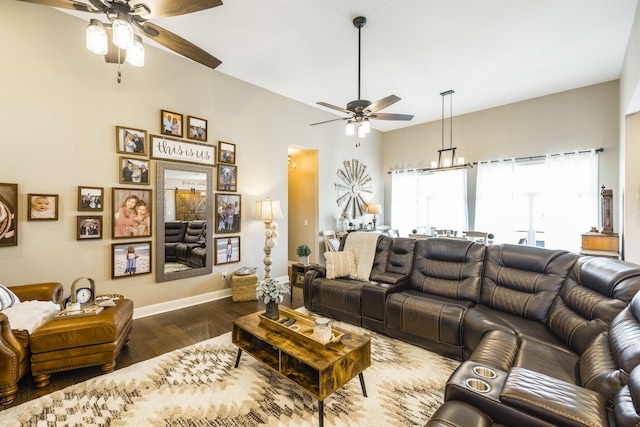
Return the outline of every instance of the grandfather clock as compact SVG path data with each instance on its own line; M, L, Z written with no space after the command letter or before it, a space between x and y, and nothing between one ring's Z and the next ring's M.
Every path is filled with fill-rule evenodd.
M601 194L602 224L602 234L613 234L613 225L612 212L613 206L612 204L613 194L611 189L605 189L603 184Z

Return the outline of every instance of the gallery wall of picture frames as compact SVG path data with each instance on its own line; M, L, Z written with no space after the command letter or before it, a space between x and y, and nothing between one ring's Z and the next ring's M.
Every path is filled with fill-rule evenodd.
M151 224L154 217L153 189L138 187L151 185L152 160L172 161L217 167L215 203L214 234L226 234L213 239L215 265L240 262L240 234L230 235L241 231L241 196L238 192L238 173L236 144L219 140L217 146L208 144L208 120L198 117L161 109L159 135L151 135L144 129L121 125L115 125L115 153L119 154L117 161L118 183L129 187L111 188L111 239L132 239L153 237ZM78 185L77 193L77 211L82 214L76 216L76 240L81 241L100 240L104 238L103 216L105 207L105 187ZM122 278L151 273L151 261L152 242L147 240L112 244L111 258L112 278ZM19 221L18 202L19 192L17 183L0 183L0 246L17 246ZM55 221L65 216L61 209L59 194L37 193L28 193L26 219L30 221Z

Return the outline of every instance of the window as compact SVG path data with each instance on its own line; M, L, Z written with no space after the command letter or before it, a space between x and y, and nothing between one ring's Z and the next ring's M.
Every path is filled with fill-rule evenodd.
M414 229L429 233L430 228L456 230L460 232L467 229L467 207L466 192L467 170L456 170L429 174L421 174L414 171L409 172L395 173L392 178L392 228L399 230L400 235L408 235Z
M513 159L499 162L481 162L478 166L476 200L476 228L493 233L497 243L517 243L522 239L526 239L526 244L575 251L580 249L581 235L598 221L598 158L594 151L585 153L572 153L548 156L539 160L522 162Z

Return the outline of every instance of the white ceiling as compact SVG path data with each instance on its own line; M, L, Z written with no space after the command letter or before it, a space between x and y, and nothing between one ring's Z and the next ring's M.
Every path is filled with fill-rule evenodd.
M362 32L362 98L373 102L393 93L402 99L381 112L415 115L411 122L372 121L373 128L384 131L441 119L442 92L453 88L453 115L459 115L619 78L638 0L253 0L224 0L222 6L189 15L155 20L157 24L196 44L222 61L218 71L328 112L334 112L314 104L319 100L345 108L349 101L357 99L357 51L358 32L351 22L355 16L365 16L368 21ZM328 116L319 111L317 121L327 120ZM321 126L344 126L338 121Z

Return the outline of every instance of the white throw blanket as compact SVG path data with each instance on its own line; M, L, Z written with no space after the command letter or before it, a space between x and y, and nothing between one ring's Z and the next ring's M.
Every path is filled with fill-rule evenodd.
M39 327L52 319L60 310L60 306L50 301L28 301L21 302L5 309L1 312L8 317L11 329L18 330L26 330L31 334Z
M355 276L353 278L357 280L368 281L370 276L375 256L377 240L379 236L379 233L373 232L352 232L347 237L344 246L344 250L353 249L356 256L356 264L357 270Z

